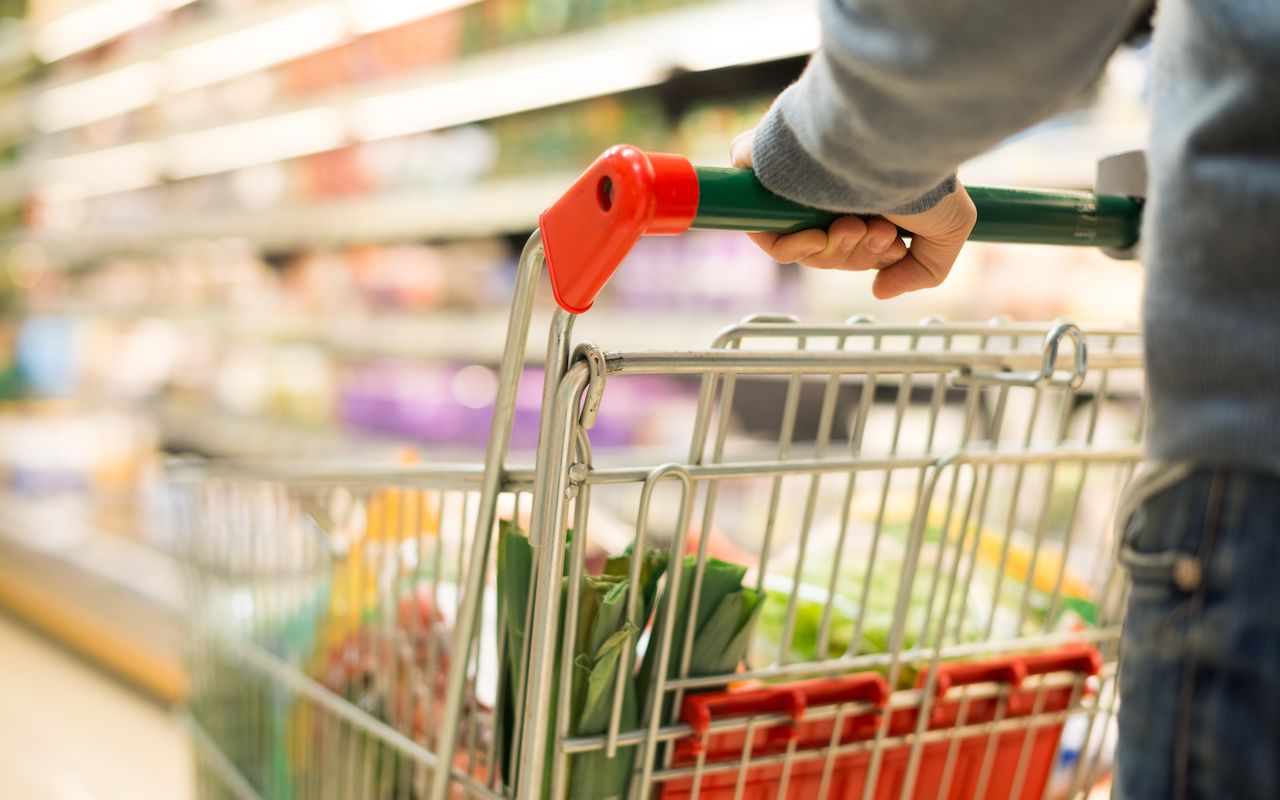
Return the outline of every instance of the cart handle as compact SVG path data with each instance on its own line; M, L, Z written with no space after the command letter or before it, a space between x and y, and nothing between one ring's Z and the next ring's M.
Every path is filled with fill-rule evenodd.
M828 227L840 214L803 206L768 191L751 170L694 166L683 156L645 152L625 144L609 148L539 219L539 228L556 301L569 313L585 313L629 251L642 235L677 235L691 228L781 232ZM977 241L1083 246L1127 249L1137 242L1141 216L1141 200L1120 195L970 186L966 189L977 207L978 219L969 239Z
M934 690L936 698L944 696L953 688L988 682L1006 683L1017 689L1027 677L1062 672L1070 672L1092 676L1100 673L1103 663L1101 655L1097 649L1086 644L1070 643L1051 651L1032 653L1022 653L987 661L973 662L955 662L939 664L936 668ZM927 685L929 674L927 670L920 673L916 688L921 689Z

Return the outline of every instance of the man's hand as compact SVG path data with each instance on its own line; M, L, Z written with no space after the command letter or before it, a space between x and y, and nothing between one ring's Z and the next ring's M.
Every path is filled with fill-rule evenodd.
M888 299L910 291L938 286L948 274L976 221L976 208L961 185L957 189L929 210L918 214L892 215L866 220L853 216L839 217L827 230L811 229L788 234L748 233L749 237L770 256L781 263L797 262L808 267L857 271L871 269L878 270L871 290L878 299ZM735 137L731 147L732 164L737 167L752 167L752 130ZM910 249L897 237L896 225L914 233Z

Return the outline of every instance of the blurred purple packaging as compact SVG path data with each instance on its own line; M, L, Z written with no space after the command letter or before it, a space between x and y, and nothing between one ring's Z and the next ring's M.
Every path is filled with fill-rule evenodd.
M357 366L344 374L338 409L344 426L352 430L434 444L483 447L488 439L497 377L494 369L474 365L436 367L387 361ZM655 376L639 376L607 383L603 409L591 434L593 446L605 448L638 445L652 429L654 409L660 408L665 400L692 395L690 390L669 379ZM532 450L537 444L543 376L541 369L531 368L523 372L518 392L510 447L517 450Z

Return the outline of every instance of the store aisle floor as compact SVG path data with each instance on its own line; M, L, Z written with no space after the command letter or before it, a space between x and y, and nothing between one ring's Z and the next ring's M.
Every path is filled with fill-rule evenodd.
M75 656L8 617L0 616L0 797L39 800L186 800L193 797L190 749L180 726L167 711L79 660Z

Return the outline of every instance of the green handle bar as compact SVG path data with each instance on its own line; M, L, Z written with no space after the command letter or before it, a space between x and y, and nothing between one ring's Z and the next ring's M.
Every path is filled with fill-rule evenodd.
M965 187L978 210L978 220L969 240L977 241L1102 247L1123 250L1133 246L1138 240L1142 209L1141 200L1121 195L1058 191L969 186ZM785 232L826 227L840 215L807 207L778 196L764 187L751 170L696 166L699 188L699 200L693 228Z

